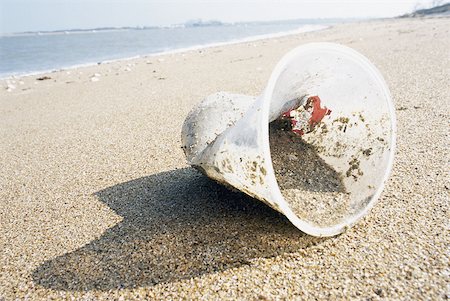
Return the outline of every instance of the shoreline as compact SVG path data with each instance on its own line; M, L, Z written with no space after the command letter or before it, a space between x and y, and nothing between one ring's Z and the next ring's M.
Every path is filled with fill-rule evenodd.
M148 58L158 56L175 54L198 50L237 44L257 41L295 35L308 32L315 32L325 30L331 28L337 24L325 24L321 25L311 24L307 24L296 29L274 33L255 35L240 39L233 39L228 41L211 43L197 45L185 47L158 52L128 57L124 57L115 59L104 60L99 62L90 62L79 64L71 65L64 67L38 71L31 71L24 73L13 74L4 76L0 74L0 80L20 79L24 77L40 75L62 71L67 71L85 67L89 67L93 66L137 59ZM345 25L349 23L341 23Z

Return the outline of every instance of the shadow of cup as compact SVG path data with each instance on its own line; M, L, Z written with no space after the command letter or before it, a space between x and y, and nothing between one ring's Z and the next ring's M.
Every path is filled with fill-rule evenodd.
M306 235L291 225L285 217L263 204L241 193L233 192L211 181L190 167L156 174L119 184L100 191L94 195L122 217L123 221L108 230L99 238L74 251L46 261L33 272L32 276L35 283L46 288L69 291L104 290L150 286L187 279L244 265L251 265L253 260L260 258L267 258L299 250L324 240Z

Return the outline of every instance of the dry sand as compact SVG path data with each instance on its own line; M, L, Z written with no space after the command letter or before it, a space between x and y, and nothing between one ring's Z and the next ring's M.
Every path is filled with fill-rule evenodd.
M324 227L336 225L351 214L350 207L350 198L342 181L343 176L337 172L320 157L314 146L308 144L297 134L293 132L289 120L286 125L286 119L281 118L274 121L269 124L269 138L272 161L274 171L281 193L293 212L301 219L318 226Z
M36 76L17 78L8 92L4 80L0 94L0 299L82 299L217 299L347 299L436 300L449 298L449 125L450 19L405 19L341 25L323 31L156 57L150 57L45 74L52 79L37 81ZM284 218L263 204L217 185L186 165L180 145L180 131L183 120L193 105L209 94L220 90L256 95L262 90L275 64L285 52L302 43L331 40L349 46L365 54L381 71L390 86L398 116L398 148L393 173L378 203L367 217L345 233L334 238L320 239L302 234Z

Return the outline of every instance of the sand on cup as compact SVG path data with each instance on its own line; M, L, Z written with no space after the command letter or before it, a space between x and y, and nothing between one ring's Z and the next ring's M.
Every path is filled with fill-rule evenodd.
M214 180L242 191L262 201L283 214L299 229L313 236L331 236L342 232L367 213L379 196L392 166L395 143L395 117L389 91L380 73L365 57L350 48L330 43L312 43L294 49L284 56L275 68L264 91L258 98L221 92L211 95L193 109L186 119L182 131L183 147L189 163Z

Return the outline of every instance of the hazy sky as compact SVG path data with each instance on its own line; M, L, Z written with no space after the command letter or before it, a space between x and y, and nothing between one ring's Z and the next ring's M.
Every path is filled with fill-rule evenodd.
M214 19L231 22L238 21L269 20L328 17L388 17L395 16L412 11L418 4L422 7L428 7L433 0L346 0L342 1L326 0L237 0L185 0L81 0L0 0L0 33L81 28L135 26L166 25L183 22L187 20L199 18L206 19Z

